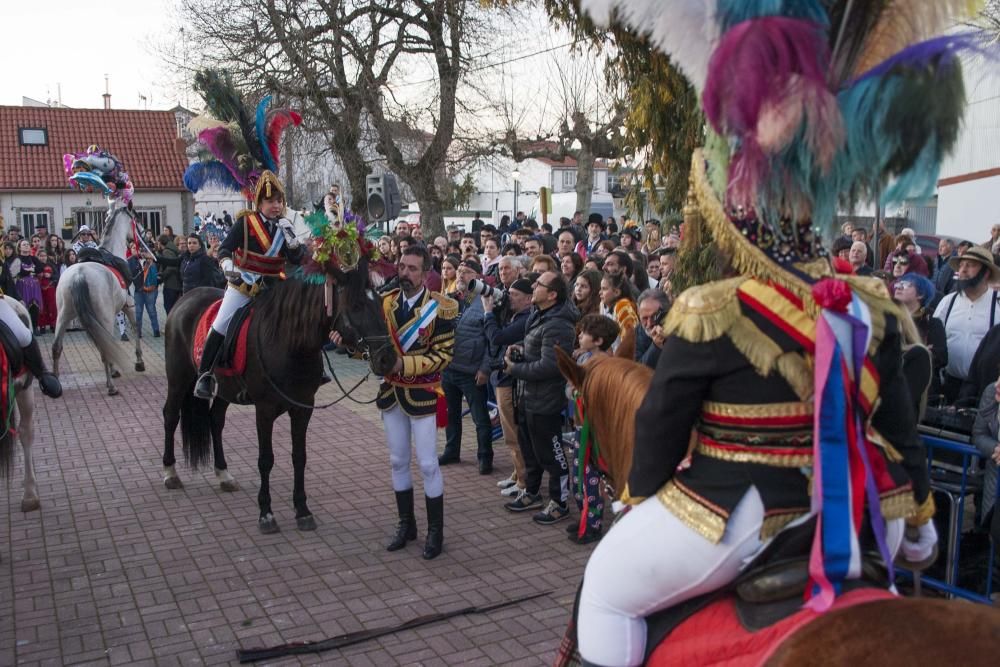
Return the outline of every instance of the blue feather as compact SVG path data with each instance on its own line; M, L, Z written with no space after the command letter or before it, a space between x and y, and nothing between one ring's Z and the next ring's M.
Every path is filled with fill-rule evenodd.
M241 186L223 163L214 160L207 162L196 162L188 166L183 176L185 187L191 192L196 193L208 186L216 186L228 190L237 192L241 191Z
M982 31L970 31L956 34L940 36L911 45L863 73L851 84L868 79L881 77L901 68L922 68L930 66L938 60L953 60L964 54L978 53L996 60L996 52L991 53L982 47L984 38Z
M726 32L737 24L745 21L764 17L779 16L810 21L826 27L829 23L828 13L820 0L718 0L716 7L716 20L722 33Z
M272 99L272 95L267 95L259 103L256 110L256 130L257 138L262 148L265 160L265 167L273 172L277 172L277 166L276 161L269 149L267 144L266 127L266 122L267 110Z

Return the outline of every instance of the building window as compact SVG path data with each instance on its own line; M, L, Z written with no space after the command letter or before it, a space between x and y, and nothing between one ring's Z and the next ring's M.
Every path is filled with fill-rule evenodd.
M95 238L100 238L101 233L103 232L105 211L101 209L77 209L73 212L78 230L84 224L95 233Z
M155 209L138 209L136 214L144 228L152 233L154 238L159 237L162 232L162 219L163 211Z
M577 174L575 170L562 170L562 185L564 189L568 189L575 188L577 178Z
M43 128L19 128L19 143L23 146L48 146L47 129Z
M48 229L50 220L48 211L21 211L21 225L23 236L29 239L35 232L36 225L45 225Z

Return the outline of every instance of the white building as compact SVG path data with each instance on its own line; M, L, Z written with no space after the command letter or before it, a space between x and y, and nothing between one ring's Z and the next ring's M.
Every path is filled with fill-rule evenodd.
M968 102L963 128L953 154L942 166L938 188L936 234L981 242L988 238L992 224L1000 224L1000 74L995 64L976 61L965 65L966 91Z
M102 195L69 189L62 155L85 150L95 144L113 153L121 160L135 187L134 207L148 228L157 234L168 224L178 233L189 227L192 213L191 199L183 185L182 176L188 162L184 155L184 141L178 139L177 120L173 111L156 111L0 106L0 216L4 227L19 226L26 237L33 234L37 225L44 224L50 232L70 239L82 223L98 229L102 227L107 205Z

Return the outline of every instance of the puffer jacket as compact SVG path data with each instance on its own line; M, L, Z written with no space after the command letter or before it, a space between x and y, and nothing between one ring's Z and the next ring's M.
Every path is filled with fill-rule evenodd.
M457 295L451 295L459 301L461 310L455 328L454 356L447 370L451 372L474 374L480 370L489 376L491 356L484 329L483 319L484 313L480 297L475 295L468 295L463 298Z
M520 382L520 406L526 411L534 414L553 415L561 413L566 405L565 387L566 383L558 368L555 347L560 347L568 354L572 354L575 335L575 325L580 315L570 300L543 311L533 307L527 323L524 344L524 361L510 366L510 374Z

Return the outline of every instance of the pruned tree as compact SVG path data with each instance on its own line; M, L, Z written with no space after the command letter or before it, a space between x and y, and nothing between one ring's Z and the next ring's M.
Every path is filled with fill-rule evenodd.
M181 0L184 18L202 39L201 58L225 67L248 86L279 93L301 103L307 129L322 133L329 147L342 164L354 202L364 201L364 178L375 164L382 163L411 188L421 208L422 222L430 233L444 233L438 175L445 169L456 128L459 85L466 81L470 60L468 45L487 34L494 17L501 17L506 10L483 8L477 0ZM415 83L404 83L402 78L421 77Z

